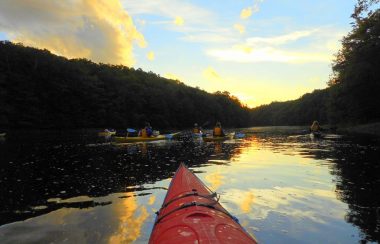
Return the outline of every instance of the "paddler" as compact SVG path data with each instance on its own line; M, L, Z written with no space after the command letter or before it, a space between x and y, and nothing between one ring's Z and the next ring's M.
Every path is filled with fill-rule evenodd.
M318 121L314 121L310 127L310 132L320 132L322 129L320 126Z
M198 134L201 133L201 129L196 122L194 125L193 132L194 134Z
M151 137L153 135L153 131L151 126L149 122L146 122L145 125L145 127L139 131L139 136L144 138Z
M224 137L225 135L222 128L221 123L218 121L215 126L213 130L213 136L216 137Z

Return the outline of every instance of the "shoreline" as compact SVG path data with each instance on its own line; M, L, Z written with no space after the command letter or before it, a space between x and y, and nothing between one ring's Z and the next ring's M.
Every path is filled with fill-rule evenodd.
M364 134L371 135L380 136L380 122L376 122L376 123L363 124L359 125L343 127L337 129L338 134L339 133L352 134Z

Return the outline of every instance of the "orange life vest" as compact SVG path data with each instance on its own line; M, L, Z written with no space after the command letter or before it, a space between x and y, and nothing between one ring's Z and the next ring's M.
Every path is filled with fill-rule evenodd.
M214 136L222 136L222 129L219 127L215 127L214 130L214 134L213 132Z
M193 131L193 133L200 133L200 129L198 128L194 128Z

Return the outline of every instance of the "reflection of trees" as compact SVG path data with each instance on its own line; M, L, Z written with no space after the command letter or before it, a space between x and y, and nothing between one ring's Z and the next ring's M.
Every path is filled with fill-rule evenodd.
M378 154L376 155L375 151L366 151L364 155L358 150L353 152L351 151L345 153L346 157L335 160L335 165L333 173L340 177L336 185L337 191L337 195L340 200L348 204L350 210L346 216L346 221L360 227L360 228L366 236L367 240L380 242L380 202L379 198L380 194L380 169L378 159ZM356 149L350 148L352 150Z
M88 146L66 142L56 145L51 142L31 143L20 144L19 142L7 143L4 148L5 155L0 160L0 178L1 182L0 195L0 225L44 214L62 207L93 207L104 204L91 202L67 206L46 200L56 198L65 199L80 196L98 197L117 192L138 191L138 187L126 188L130 186L140 186L147 183L153 183L172 176L181 161L192 167L208 163L209 158L229 160L233 154L239 153L238 144L221 144L219 149L223 152L215 157L215 146L212 142L199 144L191 139L179 142L157 143L147 143L143 145L130 144L124 147L115 147L110 145ZM33 206L44 206L44 209L33 209Z
M348 144L332 142L324 144L321 148L329 150L311 151L308 153L318 159L333 159L330 169L332 174L337 176L336 189L337 198L342 201L348 204L349 210L345 217L347 222L359 227L363 233L366 240L380 242L380 202L379 198L380 194L380 168L378 155L378 151L370 146L361 146L360 144L352 143Z

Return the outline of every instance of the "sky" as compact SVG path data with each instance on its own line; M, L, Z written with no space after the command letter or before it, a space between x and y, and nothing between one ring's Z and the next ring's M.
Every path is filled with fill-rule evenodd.
M239 98L243 104L253 107L277 101L295 100L306 93L325 88L331 72L331 66L334 56L340 48L340 41L351 29L351 16L356 0L348 0L199 0L64 0L60 1L42 0L27 1L21 0L1 0L0 5L0 40L9 40L22 43L29 46L48 49L54 53L71 58L86 58L97 62L119 64L154 72L163 77L179 80L190 86L199 88L209 92L228 91Z

